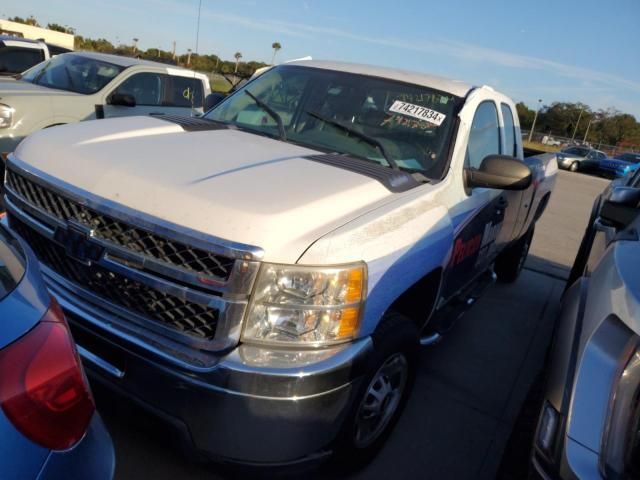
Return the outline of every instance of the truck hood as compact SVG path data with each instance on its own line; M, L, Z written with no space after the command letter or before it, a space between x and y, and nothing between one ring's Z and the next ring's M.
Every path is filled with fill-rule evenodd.
M49 96L54 95L79 95L72 92L54 89L32 84L24 81L6 78L0 78L0 101L11 97L22 96L45 95Z
M131 117L119 119L90 121L43 130L29 136L16 150L15 156L36 172L42 172L73 188L136 210L176 225L224 239L263 248L265 260L292 263L318 238L368 211L391 200L395 195L375 180L366 176L303 158L320 152L251 133L230 129L189 132L176 124L152 117Z

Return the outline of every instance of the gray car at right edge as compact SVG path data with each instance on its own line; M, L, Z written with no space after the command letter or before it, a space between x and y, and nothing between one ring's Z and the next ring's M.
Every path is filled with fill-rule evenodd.
M612 185L595 201L588 226L571 273L548 359L547 384L532 451L532 473L535 478L625 479L640 478L640 184L640 172Z

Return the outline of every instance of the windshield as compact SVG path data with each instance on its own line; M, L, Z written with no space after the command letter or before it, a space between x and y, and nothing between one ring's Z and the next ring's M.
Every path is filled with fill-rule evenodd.
M461 98L425 87L374 77L290 65L278 67L265 73L248 84L208 113L207 118L308 146L323 151L344 153L374 161L386 166L396 165L402 169L423 173L428 178L441 178L447 163L447 154L456 111ZM284 128L284 136L278 124L279 120Z
M124 70L124 67L74 54L62 54L54 57L26 71L20 78L25 81L46 87L70 91L83 94L93 94L100 90Z

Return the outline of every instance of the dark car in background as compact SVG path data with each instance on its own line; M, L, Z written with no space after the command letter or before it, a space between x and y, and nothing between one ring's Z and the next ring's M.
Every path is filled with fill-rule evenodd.
M37 40L32 40L4 35L0 35L0 76L10 76L22 73L35 65L56 55L63 53L70 52L70 50L65 48Z
M95 409L93 398L62 310L49 294L41 278L37 260L28 247L11 234L0 221L0 478L6 480L51 479L85 479L110 480L114 472L114 452L111 439Z
M640 173L613 182L595 201L590 220L570 275L548 360L547 386L535 437L532 458L533 470L538 478L608 478L625 479L640 478Z
M606 176L614 178L624 177L631 172L637 171L640 166L640 153L626 152L615 156L612 158L603 159L600 164L600 172Z
M601 161L607 158L606 154L604 152L584 146L577 146L573 145L562 150L557 155L557 160L559 167L574 172L592 172L598 170Z

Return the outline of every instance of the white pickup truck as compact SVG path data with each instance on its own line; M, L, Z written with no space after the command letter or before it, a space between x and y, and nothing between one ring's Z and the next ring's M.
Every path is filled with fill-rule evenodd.
M556 159L524 158L518 117L512 100L488 87L477 87L424 74L333 62L303 61L275 67L245 85L200 118L171 116L135 117L85 122L37 132L24 140L8 160L5 197L10 227L34 247L49 287L65 310L91 377L164 418L193 450L215 460L263 465L293 464L337 451L352 460L367 458L380 446L399 415L411 387L419 345L437 341L494 277L513 282L523 265L534 230L552 191L557 170Z

